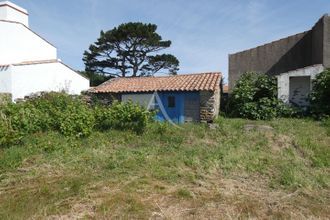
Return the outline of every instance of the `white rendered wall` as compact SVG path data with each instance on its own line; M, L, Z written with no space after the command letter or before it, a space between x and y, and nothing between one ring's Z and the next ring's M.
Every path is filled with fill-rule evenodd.
M45 60L51 60L57 58L57 53L56 48L44 40L27 28L21 24L0 21L0 64L11 64L18 63L26 61Z
M290 77L306 76L310 76L311 77L311 81L315 78L317 74L321 73L324 69L323 65L319 64L321 65L316 65L296 70L285 73L283 73L277 76L278 90L278 98L283 100L285 103L289 103L290 91ZM310 85L310 88L312 88L312 85Z
M11 93L12 89L11 74L11 66L7 66L5 67L0 67L0 93Z
M122 101L125 102L131 101L136 104L138 104L146 108L147 108L149 103L152 98L153 94L123 94L122 97Z
M70 94L79 94L83 91L89 89L89 80L80 75L61 63L57 62L58 63L53 63L33 65L27 65L13 66L12 73L12 86L13 84L12 93L13 101L18 98L24 98L24 96L29 95L33 93L44 91L48 92L53 91L59 92L64 90L66 92Z
M5 20L18 22L23 24L27 26L29 26L28 21L28 12L24 9L8 1L3 1L5 2L0 2L0 20Z

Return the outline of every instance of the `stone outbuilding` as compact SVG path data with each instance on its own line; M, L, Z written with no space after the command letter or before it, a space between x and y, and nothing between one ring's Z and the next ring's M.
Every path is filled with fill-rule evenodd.
M312 86L313 79L321 72L330 67L330 16L326 14L319 19L319 20L310 30L300 33L254 48L229 55L229 93L233 90L235 84L241 75L247 72L256 72L274 76L278 79L278 98L282 99L285 103L289 103L296 106L305 107L309 105L308 99Z
M137 103L149 109L157 109L156 119L160 121L169 120L176 123L193 122L211 122L219 114L220 104L220 98L222 77L221 73L208 73L190 74L170 76L150 77L118 78L112 79L98 86L91 89L89 93L103 103L110 103L115 99L125 102L130 101Z

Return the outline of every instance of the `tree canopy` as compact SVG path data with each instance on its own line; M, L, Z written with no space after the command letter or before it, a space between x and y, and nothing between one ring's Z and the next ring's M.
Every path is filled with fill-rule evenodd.
M161 70L165 70L170 74L176 74L178 69L179 63L178 59L174 56L170 54L159 54L160 51L170 47L171 41L167 40L163 40L161 36L156 32L157 28L156 24L132 23L128 23L122 24L115 28L106 32L101 31L100 36L95 43L91 44L88 50L84 52L83 60L86 66L85 71L91 73L109 77L126 77L149 76L153 75Z

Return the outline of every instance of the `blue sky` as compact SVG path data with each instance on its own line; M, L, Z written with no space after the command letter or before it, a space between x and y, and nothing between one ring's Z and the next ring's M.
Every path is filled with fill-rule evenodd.
M330 0L188 0L55 0L12 0L12 2L28 10L30 15L30 28L37 32L55 45L58 49L59 58L72 67L78 70L83 70L82 54L97 38L101 29L108 30L124 22L137 21L157 24L159 33L166 39L172 41L172 47L165 52L174 54L180 61L180 73L189 73L213 71L222 71L227 79L228 65L228 54L250 48L300 32L310 29L323 14L330 12Z

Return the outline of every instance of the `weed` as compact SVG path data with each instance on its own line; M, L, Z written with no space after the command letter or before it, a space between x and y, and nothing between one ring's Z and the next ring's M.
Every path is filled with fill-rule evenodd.
M176 193L179 198L188 199L192 198L192 195L190 191L186 189L179 189Z
M326 135L326 127L319 123L308 119L280 119L268 122L254 121L255 125L269 125L275 129L268 131L244 131L243 126L252 122L247 120L221 118L221 128L212 130L205 125L193 124L182 125L184 129L177 129L165 124L157 123L148 125L143 135L124 130L93 131L88 138L64 137L60 132L39 132L22 138L19 145L12 145L0 149L0 219L13 219L46 218L50 216L73 218L80 215L87 218L93 215L96 219L119 218L149 218L154 215L172 218L201 218L205 217L260 218L282 217L287 218L301 216L313 218L327 218L326 205L330 203L327 195L329 191L329 149L330 137ZM86 216L81 214L77 207L88 207L90 213ZM298 190L309 194L292 194Z

